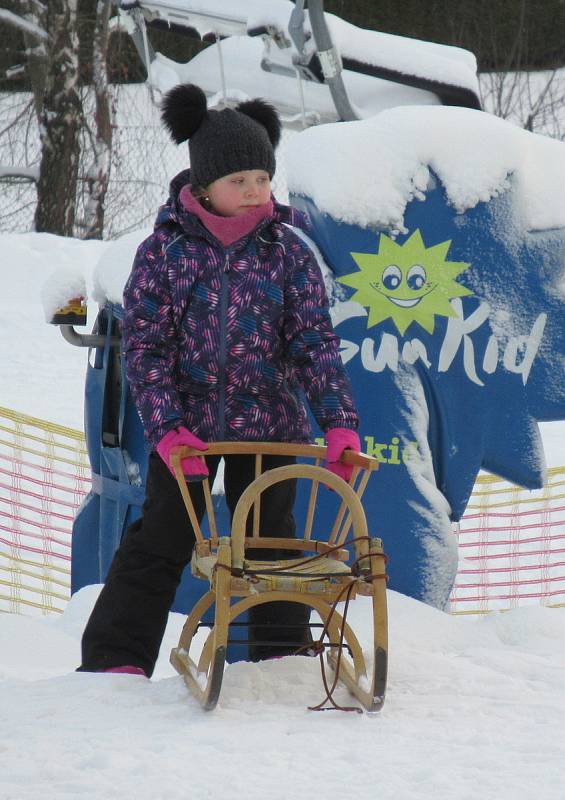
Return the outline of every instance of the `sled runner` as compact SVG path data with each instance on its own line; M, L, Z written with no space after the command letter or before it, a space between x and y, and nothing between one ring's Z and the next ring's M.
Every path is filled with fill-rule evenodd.
M384 702L387 666L387 619L385 557L380 539L369 537L361 499L371 473L378 465L377 459L345 450L343 461L355 467L349 484L321 466L327 450L322 446L253 442L223 442L209 445L206 455L255 455L255 479L241 495L233 515L231 531L218 531L208 479L203 482L210 535L202 533L181 466L182 458L203 454L188 447L180 447L173 450L172 463L196 538L192 567L193 574L209 582L210 588L194 606L183 628L178 646L171 651L171 662L205 710L216 707L221 689L230 625L253 606L271 602L301 603L316 611L322 622L322 635L310 646L320 657L327 699L338 709L331 695L337 682L341 681L368 712L379 710ZM259 531L260 507L263 491L288 478L306 482L309 495L304 520L297 519L297 538L287 539L269 537L268 531ZM346 618L348 604L359 595L372 597L373 640L371 657L366 661L361 646ZM332 531L316 529L316 505L320 484L324 484L336 493L327 499L339 505ZM293 456L304 462L262 471L262 458L266 455ZM289 558L265 561L246 558L248 550L259 547L277 552L289 550ZM211 627L197 661L191 654L191 645L199 627ZM333 678L331 689L325 677L324 653ZM204 614L214 607L213 623L203 622ZM246 537L246 523L252 513L252 535ZM344 610L338 613L336 605L345 602Z

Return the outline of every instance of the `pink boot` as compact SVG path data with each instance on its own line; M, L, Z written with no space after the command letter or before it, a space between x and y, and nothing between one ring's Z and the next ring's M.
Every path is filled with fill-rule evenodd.
M130 665L122 665L108 668L101 671L104 673L113 673L126 674L139 675L144 677L148 677L145 672L142 668L136 666Z

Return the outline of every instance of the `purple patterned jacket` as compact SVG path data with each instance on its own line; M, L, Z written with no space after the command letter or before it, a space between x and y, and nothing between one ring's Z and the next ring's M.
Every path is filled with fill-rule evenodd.
M305 396L322 431L335 427L358 428L358 419L349 382L339 354L339 340L332 328L322 276L311 250L287 225L305 226L304 216L292 208L275 203L273 216L263 220L252 232L225 248L178 200L179 190L190 180L187 169L172 181L169 201L160 209L153 234L140 245L124 293L123 345L128 381L149 442L154 447L165 433L181 424L205 441L264 440L290 442L311 441L311 430L301 395Z

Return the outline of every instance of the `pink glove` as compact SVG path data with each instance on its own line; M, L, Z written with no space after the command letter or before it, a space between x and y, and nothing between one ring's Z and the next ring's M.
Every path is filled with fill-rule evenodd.
M353 469L352 465L342 464L339 460L344 450L350 449L356 452L360 452L361 448L359 437L355 430L343 428L333 428L326 431L327 451L325 467L330 471L346 481L350 480Z
M203 451L208 450L208 444L202 441L187 429L182 426L165 434L156 446L156 450L175 478L174 472L170 458L171 450L177 446L188 446ZM181 464L183 472L188 481L201 481L210 474L203 458L192 456L181 460Z

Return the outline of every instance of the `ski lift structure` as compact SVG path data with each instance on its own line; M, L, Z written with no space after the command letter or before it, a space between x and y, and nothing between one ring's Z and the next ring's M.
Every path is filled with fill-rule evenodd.
M475 58L469 51L362 29L324 12L322 0L297 0L296 5L287 0L120 0L118 24L129 33L146 68L150 87L156 96L180 82L195 82L205 90L211 106L229 106L250 97L262 96L277 107L285 128L297 131L316 125L368 118L382 110L400 105L456 105L480 110ZM139 419L130 395L120 352L121 306L108 302L100 310L92 334L77 333L72 319L59 327L69 343L91 349L85 392L85 430L92 470L92 490L76 518L73 530L72 592L90 584L102 583L124 532L141 513L148 456ZM184 65L170 60L152 49L149 33L153 29L168 29L211 44ZM202 591L186 569L172 610L186 613L193 606ZM228 660L245 657L235 648Z
M123 0L117 3L121 21L131 37L147 72L151 90L166 90L176 74L180 80L197 82L218 105L228 106L241 101L241 93L251 96L263 96L275 105L286 128L301 129L314 124L361 119L395 105L436 104L481 108L474 54L462 49L359 28L333 15L325 13L322 0L242 0ZM152 48L148 33L153 29L172 31L211 44L187 64L171 62Z

